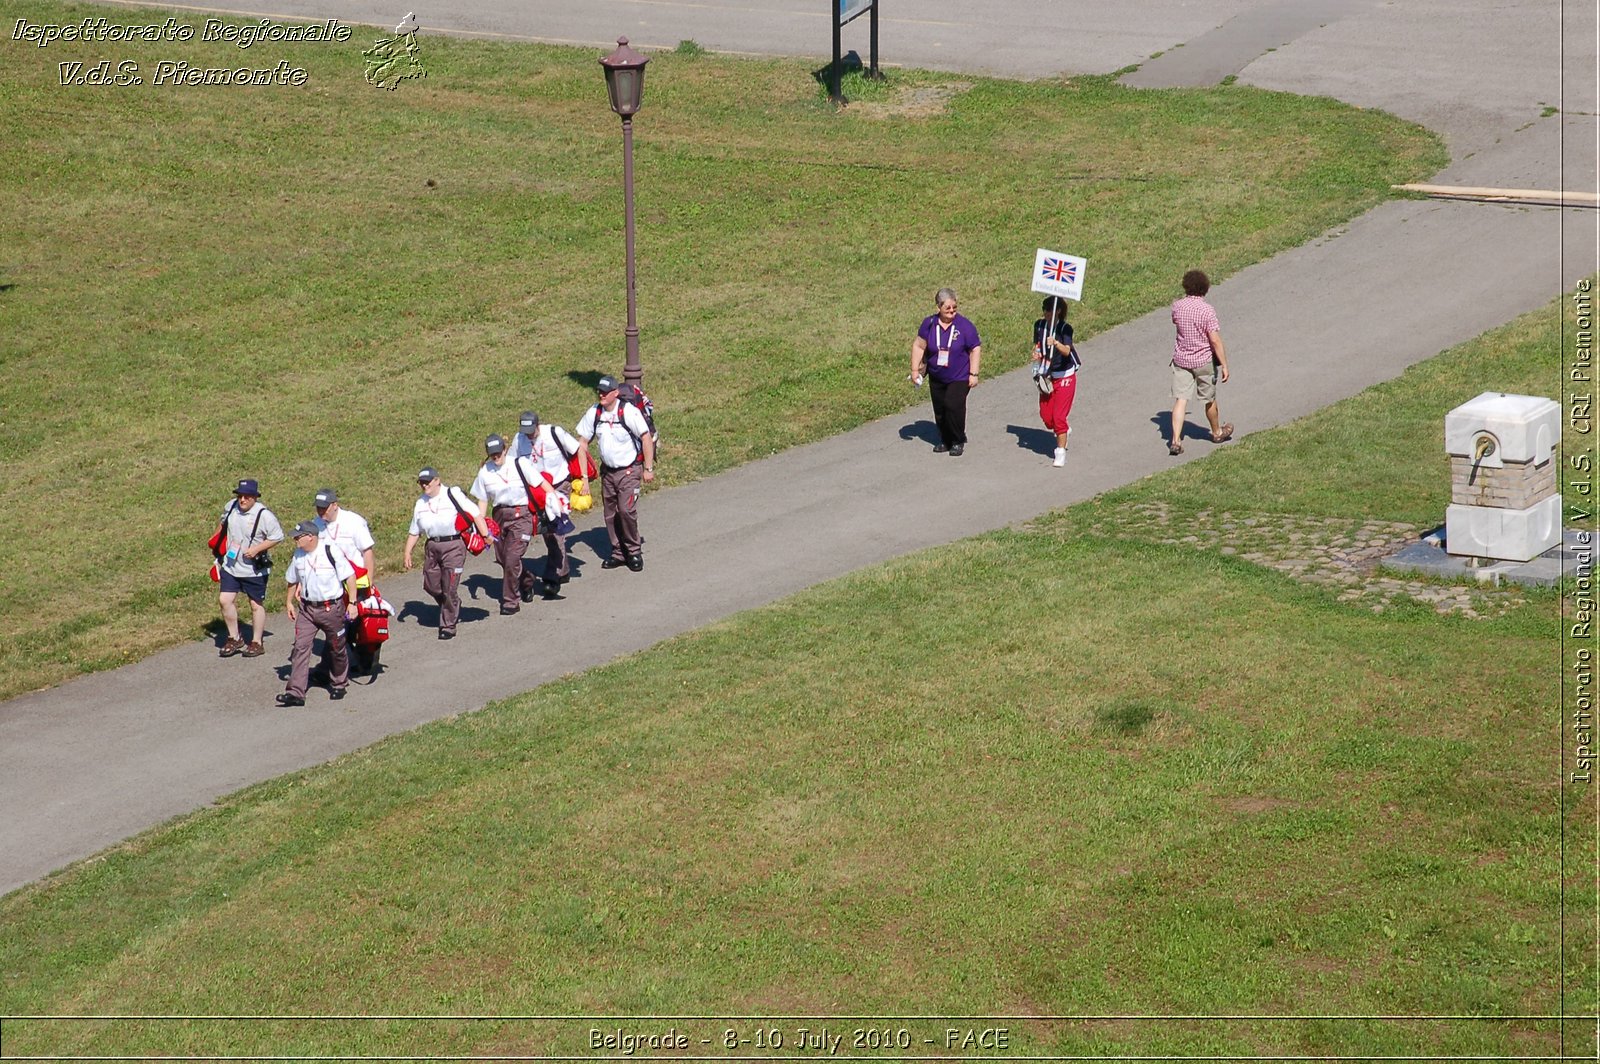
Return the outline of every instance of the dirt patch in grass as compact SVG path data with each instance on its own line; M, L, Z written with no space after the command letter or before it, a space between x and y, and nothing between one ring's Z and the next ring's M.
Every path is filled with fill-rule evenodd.
M848 103L846 110L849 114L876 120L896 118L928 118L946 113L951 100L972 88L971 82L952 82L947 84L928 86L908 86L900 88L890 101L860 101Z

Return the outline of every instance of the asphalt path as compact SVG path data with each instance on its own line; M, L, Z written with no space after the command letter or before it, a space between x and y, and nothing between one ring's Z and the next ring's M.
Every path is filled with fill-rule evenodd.
M0 705L0 890L10 890L243 786L325 761L381 738L533 687L864 566L1029 518L1170 466L1157 421L1164 410L1171 325L1162 309L1092 339L1077 403L1068 467L1054 470L1023 371L985 381L970 400L971 444L961 459L931 454L931 419L923 404L830 440L789 450L695 484L646 495L641 510L648 554L645 572L599 571L605 536L591 519L573 549L583 567L561 601L534 603L512 618L494 613L498 573L486 556L470 564L459 639L439 643L431 626L436 611L414 575L382 579L387 596L410 605L384 653L386 672L338 704L314 688L305 709L274 710L291 631L281 615L272 619L266 659L219 661L211 644L194 644ZM1343 0L1147 0L1136 5L1053 0L884 2L883 57L893 63L1026 77L1140 67L1130 84L1213 84L1221 78L1383 108L1441 132L1452 150L1441 183L1595 190L1596 14L1594 4ZM1558 295L1596 268L1596 211L1397 200L1213 288L1235 378L1220 393L1224 415L1246 433L1282 423L1350 395ZM829 47L826 5L785 0L584 0L469 0L438 11L418 8L422 29L602 45L623 33L647 48L692 39L713 50L822 57ZM200 9L393 25L416 0L259 0ZM991 336L986 364L997 368L1022 341ZM1359 477L1359 456L1329 455L1330 465ZM866 51L865 28L846 27L846 46ZM1196 439L1181 462L1202 459L1214 446Z

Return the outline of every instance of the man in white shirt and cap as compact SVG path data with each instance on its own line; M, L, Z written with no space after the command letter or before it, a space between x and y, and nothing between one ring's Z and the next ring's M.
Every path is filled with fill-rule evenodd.
M479 508L456 487L445 487L438 471L431 466L420 470L417 479L423 493L416 503L404 551L404 571L412 570L414 546L420 537L426 537L423 570L423 588L440 606L438 639L454 639L460 611L459 584L467 552L457 520L460 515L473 525L485 539L491 538L488 526Z
M343 552L356 570L357 590L362 591L372 584L375 569L374 550L375 542L368 523L363 516L342 506L337 493L334 488L321 488L314 495L314 505L317 516L314 520L322 542L332 544L335 550ZM325 644L322 660L312 674L313 679L326 681L331 675L331 646Z
M648 423L637 407L619 402L620 383L613 377L603 375L597 383L596 391L599 402L588 410L575 428L584 448L593 438L599 450L604 517L611 548L610 556L602 563L603 570L626 566L636 573L643 569L642 544L637 523L637 502L643 483L654 480L654 444Z
M526 411L521 415L515 448L518 460L526 460L538 474L548 477L555 490L570 502L573 480L584 475L582 464L587 455L580 456L580 442L560 426L543 424L536 412ZM544 520L539 525L547 552L543 573L544 592L551 598L559 594L560 585L570 580L570 562L565 536L555 530L556 521ZM531 578L526 585L531 593Z
M506 441L496 433L485 440L486 458L469 491L500 525L500 534L495 544L495 553L503 574L499 613L503 615L513 615L520 611L520 601L531 599L532 575L524 574L523 557L532 539L534 518L529 507L529 490L511 461Z
M315 521L322 539L333 544L336 550L342 550L354 566L365 572L358 574L358 581L363 574L370 580L374 572L374 553L375 541L367 521L362 515L342 507L337 492L331 488L322 488L314 495L314 504L317 516Z
M345 696L349 681L349 659L345 632L347 623L357 615L355 570L346 554L320 538L317 523L307 520L296 526L293 533L296 550L284 573L288 588L287 613L295 628L290 675L285 692L277 696L278 706L303 706L309 682L311 653L317 631L323 632L331 665L329 674L330 698L338 701Z

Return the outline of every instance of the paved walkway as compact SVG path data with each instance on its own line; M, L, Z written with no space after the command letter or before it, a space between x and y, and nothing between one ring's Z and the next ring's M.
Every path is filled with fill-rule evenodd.
M276 617L268 660L219 662L211 645L192 645L0 705L0 889L10 889L242 786L325 760L429 720L465 711L874 562L1027 518L1170 466L1154 418L1164 410L1170 325L1158 311L1092 340L1067 469L1052 469L1025 374L987 381L971 398L972 444L962 459L931 455L924 407L644 500L649 567L641 574L598 570L599 529L584 529L574 555L587 563L563 602L537 603L511 619L494 615L492 564L473 564L460 638L442 645L432 637L431 606L397 626L379 682L334 705L315 689L305 710L270 710L289 628ZM1216 79L1220 71L1266 87L1333 95L1426 122L1448 136L1455 160L1439 181L1551 188L1562 180L1561 131L1567 132L1566 187L1594 189L1594 8L1566 17L1555 0L1503 10L1493 2L1318 0L1315 26L1283 0L1200 3L1150 0L1136 14L1087 0L927 1L884 28L891 60L1023 75L1118 69L1166 48L1136 79ZM1221 393L1225 414L1246 432L1285 422L1399 373L1404 367L1544 303L1596 267L1595 212L1410 201L1388 203L1335 232L1242 272L1214 290L1236 378ZM691 37L712 48L816 54L827 45L826 21L798 2L594 0L581 5L477 0L448 15L460 29L598 42L625 30L650 45ZM292 0L294 12L389 23L396 11L361 0ZM425 602L415 579L385 579L390 598ZM1194 443L1184 461L1205 457L1212 445ZM1563 115L1540 118L1544 105L1563 107ZM489 659L487 648L521 648Z

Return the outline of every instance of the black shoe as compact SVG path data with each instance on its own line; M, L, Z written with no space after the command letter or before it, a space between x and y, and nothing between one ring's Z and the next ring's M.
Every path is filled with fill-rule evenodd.
M609 557L601 564L601 568L607 570L624 566L627 562Z
M633 555L628 557L626 564L630 571L635 572L643 571L644 561L641 555Z
M306 704L304 698L286 693L280 693L276 698L276 704L281 707L301 707Z
M934 453L939 454L945 453L951 449L943 443L940 443L934 446L933 451Z
M336 701L341 700L347 695L347 688L342 687L340 688L332 689L329 694L330 700Z
M520 612L520 607L511 608L501 605L498 612L503 616L514 615Z
M523 603L529 603L533 600L534 589L531 584L520 588L520 598Z
M556 580L546 581L543 586L543 594L546 599L555 599L560 597L560 581Z
M949 449L949 454L952 456L961 456L964 452L964 444L954 444Z
M456 634L454 630L440 630L438 633L438 639L443 640L447 640L455 638Z

